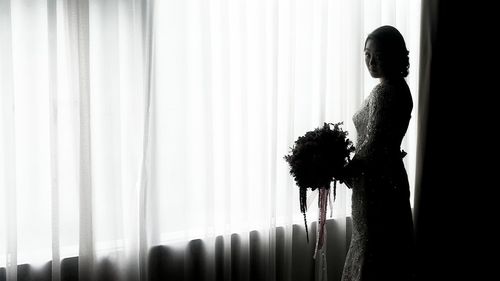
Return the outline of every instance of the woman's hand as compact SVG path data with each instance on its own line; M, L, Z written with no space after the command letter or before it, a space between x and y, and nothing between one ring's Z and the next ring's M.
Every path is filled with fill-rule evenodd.
M346 184L348 188L352 188L353 186L353 179L357 177L362 174L361 164L360 160L355 157L353 157L353 158L343 169L340 176L339 177L340 182Z

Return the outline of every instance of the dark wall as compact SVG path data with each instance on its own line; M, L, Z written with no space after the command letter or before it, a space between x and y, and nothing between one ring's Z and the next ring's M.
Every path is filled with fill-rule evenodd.
M489 34L485 31L493 26L481 20L488 17L483 11L488 10L483 4L460 3L464 1L424 0L422 8L422 31L419 114L419 166L417 170L415 213L415 220L418 255L419 280L486 280L478 277L485 273L485 261L491 259L479 253L480 248L487 248L492 241L484 241L484 234L490 226L482 223L481 217L485 214L480 205L487 204L484 199L494 194L491 190L484 192L483 188L486 184L492 187L486 176L488 163L482 158L489 153L497 142L490 137L491 131L496 125L485 130L484 125L489 117L483 115L489 110L488 105L493 103L492 94L496 88L491 87L492 80L489 66L494 56L495 43L486 48L484 43L486 38L491 39L497 31Z

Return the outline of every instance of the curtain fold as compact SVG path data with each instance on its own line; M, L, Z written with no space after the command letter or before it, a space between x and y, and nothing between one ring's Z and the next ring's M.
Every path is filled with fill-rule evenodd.
M0 227L0 252L0 266L5 268L4 275L11 280L17 279L17 255L11 253L17 253L17 224L16 220L17 214L16 195L16 148L15 129L14 122L15 102L13 76L12 23L11 5L9 1L0 1L0 39L2 43L0 46L0 103L1 109L0 136L2 156L0 159L0 196L3 200L1 206L0 217L3 227Z
M376 82L366 72L363 59L364 38L372 30L382 24L395 25L405 37L410 54L410 74L408 81L417 105L420 1L236 0L109 0L76 0L18 1L0 0L0 269L0 281L48 274L54 280L160 280L167 277L182 280L312 280L339 279L349 239L350 192L344 185L338 188L331 219L327 225L328 240L324 259L313 260L314 242L307 245L299 207L299 195L284 159L297 137L325 122L343 122L353 142L357 136L350 118ZM405 163L412 183L415 175L416 107L403 149L409 152ZM308 218L311 242L316 238L316 193L310 193Z
M50 133L49 140L50 145L49 149L50 153L50 170L51 200L51 219L52 223L51 227L52 239L52 261L58 261L52 263L52 272L54 275L53 281L60 281L60 237L58 231L60 227L59 216L59 184L57 171L58 163L58 124L57 120L58 116L57 108L58 108L57 102L58 98L57 83L58 83L57 64L58 60L57 55L58 48L57 43L57 4L55 0L47 1L47 20L48 42L48 72L49 112L49 129Z

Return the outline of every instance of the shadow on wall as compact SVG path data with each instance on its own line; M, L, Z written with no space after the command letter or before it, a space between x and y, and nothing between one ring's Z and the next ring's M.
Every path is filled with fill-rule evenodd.
M148 270L148 281L171 280L195 281L212 280L266 280L269 275L269 262L266 245L262 242L262 234L256 231L251 231L248 237L248 243L243 243L243 236L236 234L232 234L229 242L222 236L215 238L215 246L209 249L204 241L199 239L188 242L184 247L172 246L154 246L150 252ZM286 252L285 231L283 227L276 228L276 280L315 280L315 261L313 257L316 236L317 222L312 222L310 229L310 240L307 244L305 231L302 226L294 225L292 229L292 248ZM327 252L328 274L329 280L340 280L343 266L350 239L350 218L346 223L348 235L342 235L341 227L336 220L327 220ZM40 267L34 267L26 264L18 266L18 281L52 281L52 261ZM118 269L108 258L101 261L96 269L95 280L103 281L118 280ZM61 265L61 281L78 281L78 257L63 259ZM6 281L6 268L0 268L0 281ZM214 255L208 252L215 251ZM291 254L291 258L286 257Z

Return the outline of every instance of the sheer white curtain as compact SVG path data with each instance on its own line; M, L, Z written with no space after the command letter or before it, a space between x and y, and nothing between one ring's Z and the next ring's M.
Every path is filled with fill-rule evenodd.
M138 269L140 234L146 224L141 218L140 181L144 128L148 90L148 51L150 30L148 1L94 1L90 0L52 1L2 1L0 9L1 66L0 101L1 108L0 125L1 180L0 185L0 267L6 267L8 280L15 280L17 264L29 263L35 264L53 260L53 276L60 276L59 261L67 257L79 256L80 277L83 281L101 256L119 250L119 255L115 254L120 264L133 271Z
M283 158L297 137L325 122L343 122L354 142L356 136L351 117L376 82L365 70L363 58L364 39L371 30L383 24L393 24L403 33L410 51L410 74L408 80L416 106L418 70L420 1L236 0L176 0L154 1L126 0L70 0L60 1L0 0L0 268L6 268L6 280L16 280L18 263L40 264L52 260L52 277L59 281L61 274L61 260L78 255L80 280L90 280L103 268L105 261L113 264L113 279L135 280L159 273L149 265L158 262L150 250L159 245L167 246L180 257L162 266L183 265L180 275L187 280L200 257L205 278L218 280L285 279L300 275L304 255L312 256L312 245L306 246L302 228L291 227L296 223L302 224L297 191ZM339 230L330 234L329 252L345 249L345 218L350 212L350 192L342 185L338 190L333 212ZM414 178L417 111L414 107L412 122L405 141L406 165L412 183ZM197 254L189 243L201 238L203 251ZM316 220L313 193L308 222Z

